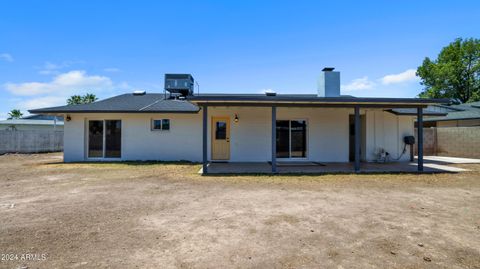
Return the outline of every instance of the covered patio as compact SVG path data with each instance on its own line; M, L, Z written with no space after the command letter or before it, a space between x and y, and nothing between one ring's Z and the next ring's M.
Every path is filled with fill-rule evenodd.
M366 98L344 97L333 98L274 96L242 97L217 96L195 96L189 100L201 107L203 115L202 121L203 155L201 174L208 174L274 173L364 173L407 172L458 172L451 169L440 167L425 166L423 156L423 129L418 127L416 144L418 155L415 162L400 162L381 163L361 162L361 109L380 109L386 111L395 110L399 113L405 113L410 116L415 115L419 126L423 126L424 109L430 104L441 103L445 100L405 98ZM305 163L297 162L287 163L277 160L277 136L277 108L336 108L351 109L354 117L354 162L330 163ZM212 162L209 157L209 111L209 107L225 107L229 108L240 107L261 107L271 109L271 134L271 159L267 162Z

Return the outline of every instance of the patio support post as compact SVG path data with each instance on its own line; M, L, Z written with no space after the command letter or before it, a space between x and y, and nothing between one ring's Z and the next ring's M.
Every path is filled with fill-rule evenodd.
M203 111L202 133L203 143L203 171L202 169L203 174L207 174L208 157L207 150L208 149L207 144L207 131L208 113L208 109L207 105L203 105L202 109Z
M418 160L417 158L418 164L418 172L422 172L423 170L423 108L419 107L417 109L417 135L418 143L417 141L418 150L417 148L418 156Z
M271 120L272 120L271 124L272 128L271 139L272 154L271 159L271 163L272 173L276 173L277 172L276 155L276 107L274 106L272 106L272 113Z
M360 110L359 106L355 106L354 109L354 127L355 131L354 142L354 169L356 173L360 171L360 137L361 133L360 124Z

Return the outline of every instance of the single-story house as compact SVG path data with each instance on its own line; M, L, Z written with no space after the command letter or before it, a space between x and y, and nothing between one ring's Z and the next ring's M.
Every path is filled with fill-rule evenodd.
M423 123L423 127L467 127L480 126L480 101L478 102L466 103L462 104L452 105L443 105L441 104L429 106L428 110L441 113L445 114L440 116L426 118Z
M63 119L64 118L51 115L30 115L18 119L14 119L0 120L0 130L26 130L30 131L41 130L53 130L62 131L64 126Z
M165 74L165 93L148 93L141 91L119 95L89 104L71 105L30 110L31 113L63 116L65 120L64 141L64 162L118 160L185 160L203 163L203 173L208 173L210 165L218 162L229 163L269 163L272 172L276 173L279 162L353 163L356 171L360 171L360 162L375 162L386 157L390 161L406 162L410 160L410 149L405 144L414 133L414 122L416 118L422 121L424 107L449 102L441 99L397 98L364 98L340 95L340 73L330 68L325 68L319 78L317 94L277 94L273 92L262 94L193 94L193 76L181 74ZM423 155L420 149L418 160L418 170L423 171ZM422 138L418 142L421 149Z

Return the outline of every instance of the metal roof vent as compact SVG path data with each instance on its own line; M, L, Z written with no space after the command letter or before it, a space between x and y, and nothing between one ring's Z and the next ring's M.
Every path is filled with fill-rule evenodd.
M267 90L266 92L265 90L265 95L268 96L276 96L277 95L275 91L271 90Z
M135 90L133 93L133 95L138 96L145 95L146 93L146 91L144 90Z

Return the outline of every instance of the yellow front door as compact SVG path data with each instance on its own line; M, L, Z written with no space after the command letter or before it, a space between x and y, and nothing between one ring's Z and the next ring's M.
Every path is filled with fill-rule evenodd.
M212 153L211 160L230 160L230 119L227 117L212 117L212 140L211 138L212 144Z

